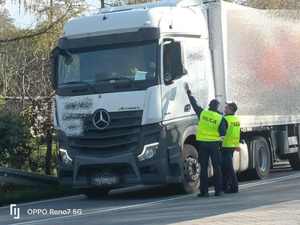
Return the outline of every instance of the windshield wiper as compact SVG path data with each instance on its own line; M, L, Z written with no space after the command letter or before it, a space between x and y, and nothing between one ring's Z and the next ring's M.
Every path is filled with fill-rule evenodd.
M62 85L67 85L78 84L82 84L88 86L89 89L95 91L96 91L95 87L90 84L90 83L83 81L73 81L64 83L60 84Z
M127 77L117 76L116 77L112 77L104 79L98 80L96 81L99 82L107 81L122 80L126 80L132 82L133 82L133 80Z

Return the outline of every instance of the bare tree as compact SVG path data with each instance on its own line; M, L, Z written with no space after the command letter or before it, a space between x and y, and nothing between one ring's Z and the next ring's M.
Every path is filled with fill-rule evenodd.
M64 23L70 18L78 15L85 9L83 0L59 0L41 1L37 0L28 2L24 1L19 1L21 6L39 15L43 19L38 19L36 27L32 29L22 29L14 27L6 12L0 10L0 95L5 96L10 96L15 99L19 100L19 108L21 113L25 114L30 122L36 136L41 136L47 146L47 150L45 158L45 173L50 175L51 171L52 145L52 138L53 130L51 118L51 105L53 93L49 78L51 73L50 54L62 32Z
M263 9L299 9L300 7L300 1L298 0L226 0L228 1L235 2L239 4L247 5L253 7Z

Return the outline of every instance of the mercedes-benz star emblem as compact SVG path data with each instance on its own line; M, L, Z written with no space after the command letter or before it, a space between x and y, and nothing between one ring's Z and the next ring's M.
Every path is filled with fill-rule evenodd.
M99 109L94 112L92 119L93 124L97 129L102 130L108 127L111 121L109 113L105 110L103 109Z

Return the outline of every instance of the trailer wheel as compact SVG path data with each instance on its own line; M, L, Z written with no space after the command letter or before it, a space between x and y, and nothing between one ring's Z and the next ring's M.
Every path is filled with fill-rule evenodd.
M108 196L108 194L110 190L109 189L105 189L91 188L87 188L89 189L84 189L83 188L82 193L86 195L86 197L91 199L92 198L99 198Z
M252 142L253 149L252 149L254 156L254 164L255 162L254 169L249 173L252 173L254 178L262 179L268 176L270 171L271 163L271 159L269 147L267 141L262 137L256 137Z
M193 145L185 144L183 147L182 153L183 163L183 171L184 177L183 181L180 185L179 187L181 192L188 193L194 193L199 191L200 177L200 165L198 161L198 154L197 150Z
M297 151L299 152L290 155L288 158L289 161L291 166L294 170L300 170L300 150Z

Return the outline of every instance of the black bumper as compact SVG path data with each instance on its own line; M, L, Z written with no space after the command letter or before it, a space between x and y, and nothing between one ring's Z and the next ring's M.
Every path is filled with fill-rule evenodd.
M140 126L141 121L133 116L140 118L141 114L138 112L125 115L130 117L126 123L135 124L129 127L122 127L123 120L118 120L123 114L117 113L111 115L116 122L112 121L113 128L107 130L99 131L91 130L87 129L83 136L79 137L66 137L63 134L59 135L59 142L61 147L67 149L70 154L73 161L71 166L66 166L60 160L59 176L62 183L71 185L76 188L86 188L93 187L91 179L95 174L108 173L118 176L120 183L109 188L115 188L132 186L140 184L147 185L156 185L174 183L180 183L184 178L183 173L181 153L181 146L183 134L188 127L193 125L197 122L197 118L188 118L184 120L177 121L163 125L159 124ZM144 145L159 142L157 154L151 159L143 161L138 161L138 155L142 152Z
M136 156L132 153L123 153L123 154L102 158L95 157L91 156L75 156L73 164L73 168L68 168L60 167L61 174L60 175L60 181L64 184L71 185L76 188L87 188L93 186L91 179L94 174L101 173L110 173L115 175L119 177L120 183L110 187L113 188L126 187L141 184L149 185L154 184L163 184L167 182L167 178L164 171L166 170L164 161L162 158L158 158L151 160L143 162L137 162Z

